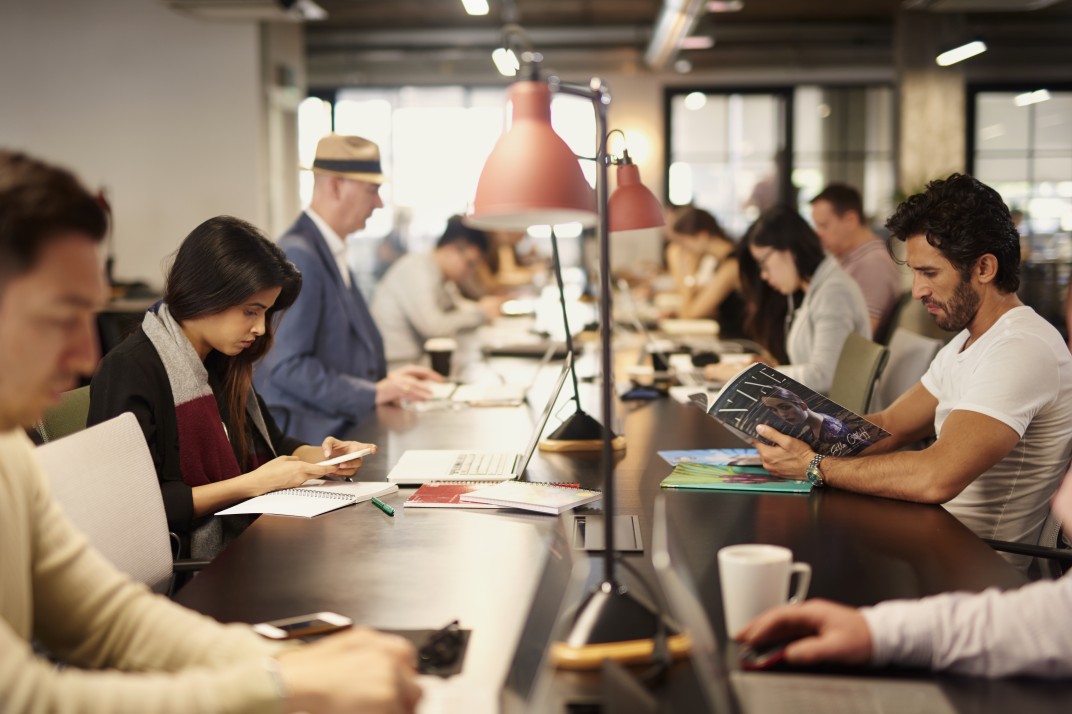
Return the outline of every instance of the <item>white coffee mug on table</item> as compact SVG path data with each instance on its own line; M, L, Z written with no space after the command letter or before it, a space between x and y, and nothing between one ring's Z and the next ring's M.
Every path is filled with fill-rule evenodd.
M763 544L741 544L722 548L718 552L718 558L723 606L728 637L732 638L751 620L767 610L782 604L799 602L806 596L811 577L811 567L806 563L792 561L792 551L785 547ZM798 576L796 586L790 595L790 582L794 574Z

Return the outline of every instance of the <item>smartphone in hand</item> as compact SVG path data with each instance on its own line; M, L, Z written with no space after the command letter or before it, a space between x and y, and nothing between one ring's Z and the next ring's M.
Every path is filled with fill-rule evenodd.
M336 457L318 462L314 465L323 466L335 465L357 459L371 454L373 451L371 447L352 452L350 452Z
M743 647L739 654L739 661L743 670L754 671L769 669L784 662L786 647L790 644L791 640L784 640L757 647Z
M352 619L348 617L331 612L320 612L306 615L276 620L252 625L252 629L259 634L270 639L282 640L295 639L309 636L326 634L352 626Z

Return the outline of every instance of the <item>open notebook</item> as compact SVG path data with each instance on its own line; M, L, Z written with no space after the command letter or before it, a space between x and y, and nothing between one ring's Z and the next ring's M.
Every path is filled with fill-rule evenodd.
M216 513L216 515L255 514L266 514L299 517L313 517L330 511L398 491L397 485L384 482L342 482L311 479L300 487L277 491L252 498Z

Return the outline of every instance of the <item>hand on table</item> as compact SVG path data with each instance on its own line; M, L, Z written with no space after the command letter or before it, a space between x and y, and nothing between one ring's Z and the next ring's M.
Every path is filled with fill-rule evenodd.
M264 464L247 475L255 485L256 495L299 486L309 479L320 478L333 474L337 467L333 466L319 466L292 455L278 457Z
M411 365L392 370L385 378L376 383L376 405L396 403L403 400L412 401L424 401L431 397L432 393L424 383L429 382L440 382L444 381L441 375L426 367Z
M314 714L348 714L352 712L375 714L402 714L414 711L421 695L415 668L416 654L412 645L402 638L373 631L366 628L357 628L327 637L312 644L285 651L277 656L281 676L288 695L285 705L287 711Z
M826 662L854 665L864 665L871 661L873 646L871 634L865 619L856 609L821 599L813 599L800 604L784 605L768 611L747 624L734 638L741 643L754 648L783 640L794 640L785 648L785 661L791 664L808 665Z

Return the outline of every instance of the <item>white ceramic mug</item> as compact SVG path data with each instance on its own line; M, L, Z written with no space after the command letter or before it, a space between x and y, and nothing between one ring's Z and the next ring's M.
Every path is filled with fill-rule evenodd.
M806 596L811 577L811 567L806 563L792 561L792 552L786 547L763 544L741 544L721 548L718 553L718 558L722 597L727 633L731 638L755 617L767 610L782 604L799 602ZM790 581L794 574L799 575L796 586L790 596Z

